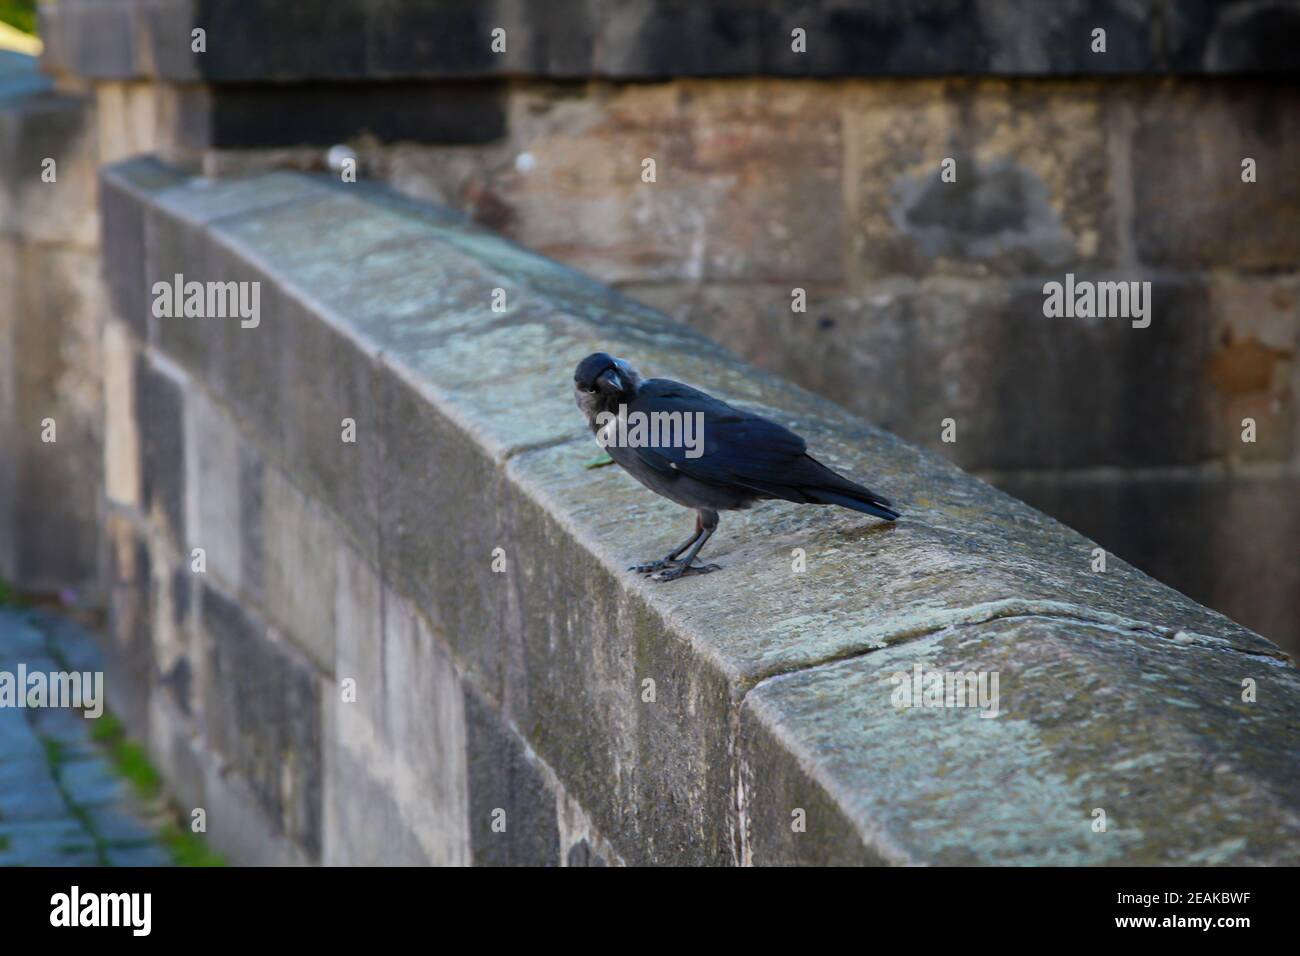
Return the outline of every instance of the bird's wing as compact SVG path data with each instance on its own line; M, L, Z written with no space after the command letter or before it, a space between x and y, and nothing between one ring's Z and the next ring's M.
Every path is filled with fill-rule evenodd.
M766 495L789 498L788 482L793 473L803 472L807 460L805 440L783 426L754 414L737 409L694 388L668 380L657 379L644 382L628 406L628 412L699 414L695 433L702 441L702 455L690 457L692 450L680 443L661 442L633 449L641 461L663 475L684 474L701 481L722 486L741 486Z
M682 475L732 491L743 489L756 495L799 503L833 504L892 520L898 517L889 501L869 489L834 472L807 454L805 440L781 425L757 415L734 408L696 389L668 380L653 380L643 383L627 410L646 413L671 412L701 416L695 435L702 438L702 454L691 458L691 449L680 442L660 442L632 449L642 463L669 479Z

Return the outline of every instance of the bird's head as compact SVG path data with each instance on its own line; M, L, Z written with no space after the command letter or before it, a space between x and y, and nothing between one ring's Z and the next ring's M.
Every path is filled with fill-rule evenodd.
M641 382L641 376L627 362L598 351L587 357L578 364L574 374L574 395L578 406L592 422L600 411L616 411L619 405L625 403L634 397Z

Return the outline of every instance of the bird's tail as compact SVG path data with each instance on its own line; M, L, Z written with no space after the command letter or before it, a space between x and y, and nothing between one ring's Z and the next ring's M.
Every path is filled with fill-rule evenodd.
M892 506L891 501L848 479L807 456L817 467L819 480L811 487L805 485L801 490L811 502L836 505L891 521L901 516Z
M864 494L853 494L843 491L827 489L812 489L805 492L811 500L818 503L836 505L875 516L890 521L896 520L901 515L891 507L890 502L877 496L865 489L861 489Z
M780 481L759 480L749 476L736 482L764 497L794 502L835 505L871 515L891 522L901 516L892 506L890 501L861 485L842 476L805 454L799 462L783 474Z

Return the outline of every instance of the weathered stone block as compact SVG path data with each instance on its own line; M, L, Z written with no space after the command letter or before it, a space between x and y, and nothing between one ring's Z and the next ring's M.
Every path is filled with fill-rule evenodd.
M136 337L143 340L147 337L152 298L150 291L153 282L146 280L146 242L144 220L144 205L146 198L183 180L183 174L148 158L102 167L100 171L100 245L103 252L103 271L114 313L128 323Z
M1025 405L1014 421L984 422L973 437L996 467L1024 467L1191 464L1202 460L1213 445L1213 430L1207 425L1213 413L1213 391L1206 387L1211 358L1211 324L1205 288L1199 282L1150 280L1149 328L1134 328L1129 318L1066 319L1043 317L1043 285L1029 282L1015 288L994 331L987 333L986 342L997 359L990 369L989 393L1018 395ZM1143 274L1110 272L1077 276L1092 281L1147 281Z
M104 323L103 353L104 357L104 402L105 414L104 455L105 495L114 503L130 507L139 507L141 499L141 439L136 407L135 369L138 359L128 332L122 323L110 319Z
M375 766L376 756L361 750L354 739L350 745L343 744L330 725L337 716L332 704L327 703L325 721L327 746L324 757L325 771L323 864L330 866L432 866L436 861L425 853L420 834L408 827L394 798L392 777Z
M276 175L227 184L215 191L207 180L196 180L168 192L148 216L148 261L145 276L150 289L157 282L174 289L178 274L183 282L215 283L248 296L239 303L257 314L246 317L227 302L225 315L187 315L152 317L156 338L162 350L205 381L210 391L239 419L251 426L266 448L277 449L283 445L281 360L284 299L237 247L203 242L195 226L287 201L311 185L301 177Z
M21 503L13 517L14 566L19 582L34 589L83 588L93 593L98 579L99 523L98 511L103 482L102 365L100 331L100 290L92 255L37 244L17 247L18 284L10 340L12 347L12 379L4 388L10 392L12 429L7 440L15 463L13 500Z
M911 442L953 453L969 452L968 464L978 464L979 453L997 450L964 442L964 428L958 431L959 447L940 444L941 422L948 416L968 425L973 418L999 415L980 400L987 395L981 383L996 353L983 350L982 341L1005 307L1005 295L998 285L964 280L934 279L921 284L909 279L887 279L873 282L869 293L854 296L834 287L805 286L806 312L793 312L790 285L754 285L744 289L689 285L628 285L624 290L732 349L744 359L823 395L837 396L844 406Z
M285 346L279 371L283 384L284 455L304 489L327 505L365 556L376 559L378 551L377 523L379 486L380 414L378 364L373 354L292 301L280 312Z
M560 854L556 799L527 752L526 746L510 728L502 724L499 714L467 688L464 699L469 759L469 821L471 850L474 864L482 866L524 865L539 866L559 866Z
M240 584L243 594L258 606L265 606L265 550L263 504L264 482L263 473L265 465L260 454L251 445L243 444L240 450L239 469Z
M151 637L153 659L151 706L165 699L188 719L198 708L196 677L198 666L192 622L184 611L192 601L191 589L199 575L193 571L189 556L177 553L164 534L155 531L150 540L151 598L149 629Z
M385 548L395 580L412 592L487 687L513 703L512 718L528 734L530 745L564 779L600 829L633 860L693 859L719 862L731 858L726 820L725 691L686 647L659 648L649 636L654 627L636 601L611 588L585 553L568 547L563 532L544 517L530 496L517 494L464 438L411 405L395 403L385 421L406 423L404 447L440 452L426 463L408 457L385 486ZM665 772L642 779L636 787L618 777L614 767L646 759ZM556 594L569 595L564 604L588 607L601 626L590 631L581 621L554 612ZM610 676L593 688L585 679L593 647L599 648L600 670ZM641 703L642 681L648 677L660 683L656 705ZM475 519L463 522L445 521L468 500L477 501ZM706 770L704 782L677 769L683 761ZM492 570L497 556L505 562L501 574Z
M204 673L205 725L207 738L245 780L273 831L284 835L311 858L319 858L321 843L321 689L316 672L299 654L271 635L266 626L206 581L201 588L201 622L207 637Z
M726 551L712 555L730 572L726 589L645 595L689 633L708 633L712 652L729 655L726 671L741 688L765 675L848 654L850 646L871 647L892 638L874 622L893 621L900 634L1003 613L1005 595L1021 595L1026 610L1069 593L1104 615L1123 615L1137 587L1146 620L1158 629L1181 627L1259 647L1268 647L1211 614L1193 625L1191 606L1147 590L1140 575L1123 568L1103 583L1089 573L1090 548L1079 538L1072 551L1048 521L1031 532L1019 507L990 493L978 504L940 469L926 464L927 490L914 502L895 495L911 521L894 528L862 527L850 516L767 505L727 524ZM565 547L562 536L544 521L513 526L508 540L533 542L508 580L521 594L504 603L520 608L524 646L507 657L530 692L511 691L515 721L623 852L698 856L702 833L714 835L727 858L726 756L708 750L725 736L727 689L711 685L712 672L684 647L660 651L653 620L639 617L635 593L620 600L617 588L596 583L602 572ZM669 550L686 523L679 509L654 500L616 472L584 472L585 446L563 446L513 459L510 473L547 512L586 528L596 551L617 567ZM654 777L672 793L639 794L647 803L606 818L607 808L629 798L602 773L570 779L569 768L618 755L628 746L662 773ZM899 486L880 466L890 455L863 434L845 446L811 437L821 460L886 489ZM566 682L581 664L565 663L571 653L598 654L598 672L619 674L603 695ZM938 503L987 521L974 543L923 516ZM547 592L573 595L565 605L590 607L599 626L587 632L583 623L545 612ZM625 521L632 515L661 517L656 537L629 545ZM868 599L853 584L865 573L875 579L912 580L892 594L872 593ZM638 693L646 676L658 681L658 706L640 705ZM806 551L808 585L790 570L794 546ZM667 841L687 821L694 825L691 851ZM992 543L1002 533L1017 537L1014 559ZM870 621L849 608L855 595L871 602ZM936 537L916 550L897 536L914 533ZM906 571L893 561L906 553L926 571ZM852 549L835 543L845 533L854 536ZM846 454L876 465L855 467ZM791 587L772 588L773 580L792 581ZM1044 571L1028 576L1028 561ZM567 701L585 700L570 713ZM627 634L635 651L619 642ZM647 827L629 834L625 826Z
M269 619L281 629L289 640L303 650L321 672L329 676L333 672L335 653L334 602L328 599L337 590L336 563L340 537L329 518L274 468L263 469L264 480L261 507L263 527L265 605Z
M510 531L503 525L502 477L498 461L514 451L553 442L582 432L583 427L572 411L570 394L553 384L571 379L571 357L597 349L602 341L574 319L530 308L518 311L507 321L492 322L487 300L478 294L469 300L450 298L442 306L450 328L429 320L424 335L411 337L382 379L384 440L380 508L385 574L420 605L451 643L483 664L484 687L498 688L504 656L498 650L503 631L482 624L515 612L500 601L500 576L476 574L490 565L495 547L511 543ZM503 404L494 385L503 369L510 369L518 389L515 403ZM531 278L503 261L503 277L522 290L532 289ZM485 500L471 521L449 523L445 516L464 512L464 501ZM648 354L658 354L672 338L656 340L644 329ZM703 362L718 349L702 341L692 342ZM605 295L603 305L616 308L622 299ZM474 582L474 599L461 599L469 582ZM421 389L420 381L440 383L437 391ZM466 566L466 555L481 555L481 562ZM446 414L431 413L430 402L446 410ZM528 290L530 302L541 293ZM491 249L485 240L478 252Z
M430 614L434 625L460 651L462 640L473 642L472 652L488 669L488 686L499 687L503 634L486 620L469 624L481 606L463 607L444 601L448 592L465 589L465 555L477 555L484 564L490 561L493 548L506 541L495 508L475 509L475 518L467 522L448 522L448 506L464 508L464 503L494 492L501 481L494 465L483 460L472 440L429 411L413 388L403 383L386 381L382 417L393 433L384 435L384 479L379 500L384 576Z
M207 31L207 24L198 22L198 15L202 7L194 0L146 0L137 7L136 16L138 68L142 75L164 77L177 84L192 83L201 79L200 65L207 53L196 53L193 48L193 30L200 27ZM220 52L223 57L229 57L230 51L228 47Z
M1300 538L1300 477L1286 472L1236 472L1210 468L1136 474L1021 472L996 476L998 486L1106 546L1107 550L1158 579L1277 642L1295 658L1300 654L1300 566L1281 557L1295 551L1293 542Z
M98 163L114 163L172 146L173 131L166 127L168 118L174 114L166 109L173 93L148 83L138 82L103 82L94 84Z
M320 860L285 832L275 819L268 819L264 802L256 784L211 752L200 752L197 756L204 772L202 797L207 816L208 828L205 837L209 844L228 859L254 866L280 867L314 865Z
M1115 262L1118 224L1110 196L1106 99L1100 86L1012 85L996 81L931 80L850 85L841 93L853 167L847 171L847 200L857 227L852 241L857 276L950 274L971 276L1047 272ZM955 182L943 181L944 160L953 159Z
M108 635L103 647L104 651L108 705L137 739L149 739L149 709L154 673L152 633L153 607L151 559L146 537L127 514L112 508L105 515L104 535L107 554L106 565L108 596Z
M186 381L174 369L166 368L153 358L142 353L136 361L134 405L138 416L141 455L142 497L143 507L153 518L163 520L171 540L178 548L187 541L185 482L185 393Z
M244 584L241 556L243 533L241 466L242 444L240 435L226 414L200 391L194 390L186 398L185 447L184 452L187 538L184 543L187 564L194 548L203 549L207 573L214 573L228 588L241 589Z
M272 448L282 446L282 393L284 385L276 373L282 360L280 353L282 338L281 299L258 271L220 247L205 246L196 239L193 227L151 211L148 226L150 252L148 278L151 287L161 282L160 293L167 296L179 277L182 284L202 283L205 290L211 282L253 296L255 287L259 314L256 325L237 314L203 315L166 315L150 319L160 349L207 384L214 397L238 420L248 424Z
M340 699L343 681L353 681L357 699L348 705L348 720L343 726L354 724L367 727L367 735L386 740L388 736L386 696L383 691L385 679L385 654L384 585L376 568L348 547L340 545L336 550L336 587L334 591L335 657L332 668L338 692L326 699L327 712L334 713L342 709L333 705Z
M283 283L263 283L271 302L262 327L230 333L248 340L264 331L283 345L269 358L277 364L265 377L277 389L273 404L250 405L248 414L271 449L293 464L296 479L340 518L342 527L369 560L378 561L378 512L381 418L377 356L380 346L344 326L341 315L355 315L368 331L384 315L399 321L388 323L394 333L420 327L397 311L390 314L385 309L409 284L386 292L383 279L405 263L399 255L396 265L386 261L381 251L405 235L420 235L422 227L392 215L383 215L341 195L336 199L316 181L311 181L321 198L283 209L279 216L226 220L219 225L223 238L254 262L263 275L276 275ZM351 285L344 291L318 254L327 248L374 269L374 284ZM284 239L287 230L305 227L319 230L321 247L311 254ZM341 215L350 218L350 228L339 229ZM324 322L312 306L326 310L329 320ZM426 295L446 294L430 289Z
M861 295L809 287L806 313L792 313L789 287L759 286L745 290L668 288L648 297L756 363L823 394L839 396L846 406L910 442L939 451L964 467L979 469L1193 464L1223 450L1229 437L1240 446L1240 419L1254 412L1273 447L1290 448L1290 434L1278 421L1290 417L1285 375L1290 361L1276 330L1263 346L1247 326L1236 327L1225 346L1212 291L1198 281L1152 281L1149 328L1134 328L1130 318L1044 317L1043 279L1013 283L934 277L876 281ZM1148 281L1144 273L1080 272L1082 281ZM944 422L953 420L956 440L944 442ZM648 287L635 286L631 293L646 296ZM1266 454L1257 445L1244 453Z
M44 6L39 10L41 36L49 37L42 61L47 69L78 73L90 77L118 79L134 76L138 70L138 55L135 25L140 5L136 0L117 0L113 2L93 2L89 0L70 0L54 5Z
M1191 84L1138 91L1137 119L1131 142L1133 221L1137 253L1146 265L1173 269L1226 268L1249 270L1294 270L1300 262L1300 183L1292 173L1300 139L1300 93L1293 85L1268 86L1254 79ZM1243 182L1243 160L1255 160L1255 182Z
M17 435L18 421L16 378L17 374L14 338L17 313L17 284L19 247L14 240L0 235L0 435ZM0 442L0 576L13 581L16 540L15 525L17 506L16 489L20 460L12 442Z
M384 645L383 586L374 570L345 547L336 550L338 583L334 595L336 627L334 679L322 694L324 783L323 790L323 862L327 865L349 865L403 861L413 864L427 863L418 838L404 823L391 788L394 766L387 728L387 697L384 690Z
M813 84L779 84L768 80L736 85L685 81L670 84L621 86L599 102L528 90L514 95L507 143L459 157L405 155L393 177L418 192L469 210L476 219L530 247L608 281L650 281L689 278L718 282L784 278L836 280L843 277L845 234L850 225L841 198L846 143L840 98ZM642 181L645 159L655 161L655 182ZM513 162L525 152L533 162L522 172Z
M150 700L148 750L151 761L157 769L167 793L185 820L193 821L192 812L199 807L208 812L205 790L206 776L205 763L213 759L211 755L201 753L199 749L203 744L192 716L182 713L172 700L161 694L154 694Z
M752 863L837 862L1086 865L1188 861L1208 865L1242 862L1282 864L1296 857L1296 783L1281 782L1296 772L1284 755L1293 743L1276 737L1277 723L1300 691L1295 668L1227 648L1211 648L1065 618L1030 616L935 632L864 656L772 678L748 693L742 710L740 736L747 852ZM917 665L925 672L984 675L988 691L998 679L993 707L939 708L897 707L899 685L911 686ZM793 831L792 810L807 811L807 832ZM820 781L837 781L832 811ZM1246 678L1258 684L1254 702L1243 701ZM1097 808L1105 811L1105 831L1094 831ZM1144 674L1143 689L1127 687L1133 673Z
M467 801L466 732L459 681L446 651L405 601L382 585L375 570L345 547L338 549L336 680L323 700L326 730L325 861L348 865L401 862L444 865L468 863L470 855Z
M158 680L187 719L191 719L198 708L198 677L199 667L193 619L189 609L192 605L195 585L195 574L183 565L156 583L156 592L159 596L157 615L155 619L155 642L160 643L157 635L162 635L162 644L167 650L166 656L159 655L161 663Z
M1290 461L1300 452L1300 280L1278 277L1220 279L1207 285L1209 310L1212 317L1211 348L1205 377L1212 391L1213 428L1210 440L1216 454L1235 461ZM1247 418L1254 422L1253 436L1247 434Z
M423 853L437 864L467 863L473 831L468 802L473 792L466 765L468 720L461 697L461 684L449 654L413 607L390 590L385 590L383 639L385 724L394 772L392 791L404 821L416 833Z

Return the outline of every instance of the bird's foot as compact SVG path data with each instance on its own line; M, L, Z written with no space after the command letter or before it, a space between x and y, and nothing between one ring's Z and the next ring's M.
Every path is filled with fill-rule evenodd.
M669 568L671 568L681 563L680 561L670 557L666 557L662 559L629 567L628 570L643 574L649 574Z
M653 580L664 582L675 580L682 577L694 574L706 574L721 568L718 564L699 565L692 565L684 564L677 562L671 567L651 575Z

